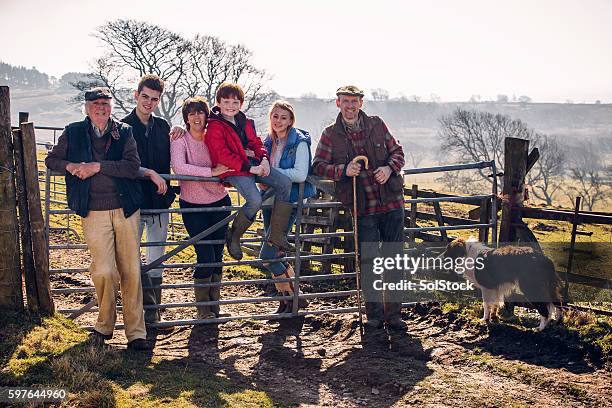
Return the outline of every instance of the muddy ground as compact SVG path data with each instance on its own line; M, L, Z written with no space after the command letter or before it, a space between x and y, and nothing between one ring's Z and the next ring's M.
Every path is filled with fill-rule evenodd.
M395 406L442 407L516 407L525 406L548 407L595 407L612 406L612 376L605 357L561 327L551 327L541 334L517 325L501 324L484 325L455 310L445 312L435 303L406 309L403 316L408 325L407 334L378 332L360 339L356 314L333 315L329 314L277 321L240 320L218 325L177 327L171 334L156 335L154 355L165 359L182 360L187 365L212 371L240 385L249 386L268 393L274 401L287 406L382 407ZM52 251L52 267L86 267L89 261L86 250ZM275 303L224 305L221 311L234 315L259 314L275 311ZM53 288L91 286L88 274L52 276ZM56 308L77 308L92 299L87 293L56 297ZM258 296L262 290L257 287L224 287L221 298ZM164 290L163 303L193 302L192 290ZM195 318L195 311L189 308L166 309L163 317L167 320ZM187 270L166 270L165 283L190 281L191 272ZM308 306L310 310L348 305L354 300L323 299ZM116 331L111 345L124 348L126 340L121 331ZM95 312L77 318L79 325L94 324Z

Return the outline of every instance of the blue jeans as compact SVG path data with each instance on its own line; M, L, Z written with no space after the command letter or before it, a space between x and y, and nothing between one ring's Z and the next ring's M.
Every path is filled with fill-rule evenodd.
M274 189L276 200L286 202L290 202L290 195L292 184L291 180L285 175L279 172L277 169L271 168L269 175L265 177L255 176L229 176L224 180L232 184L245 199L245 203L241 209L249 220L253 220L257 212L261 209L262 203L261 191L257 188L256 183L260 183L265 184Z
M271 209L267 208L262 210L264 224L264 228L266 240L263 242L260 253L260 257L262 260L278 258L280 252L278 248L268 243L267 240L270 228L271 213L272 213ZM263 266L275 276L279 276L286 270L288 263L280 261L275 262L263 262ZM286 235L290 231L296 219L296 210L295 207L289 219L288 224L285 230Z

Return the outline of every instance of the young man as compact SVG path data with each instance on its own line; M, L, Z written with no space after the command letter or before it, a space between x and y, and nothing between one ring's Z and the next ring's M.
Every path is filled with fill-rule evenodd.
M157 75L149 74L142 77L134 94L136 105L132 112L120 121L131 125L141 163L139 174L143 178L140 182L143 194L142 209L168 209L176 197L167 181L161 178L158 174L170 174L170 145L169 134L170 126L166 120L153 114L160 101L164 88L164 82ZM146 242L157 242L166 241L169 221L169 213L145 215L140 216L140 238L146 229ZM162 284L163 268L157 268L144 273L141 280L143 287L158 286ZM143 305L159 305L161 301L161 289L143 289ZM165 246L151 246L146 248L146 262L149 263L162 256L165 252ZM146 309L145 314L145 321L147 325L160 322L160 309ZM172 331L171 327L157 329Z
M291 246L287 240L285 230L293 208L290 198L292 183L288 177L270 166L268 154L256 132L253 120L248 118L241 110L244 100L244 92L238 84L230 83L222 83L216 93L216 106L212 109L207 128L205 140L210 152L213 165L222 164L233 170L219 176L224 180L233 185L246 200L227 233L226 243L229 254L235 259L242 259L240 238L253 222L256 214L262 206L262 196L255 183L265 184L275 190L275 201L270 224L269 243L284 251L290 250Z
M130 126L111 119L111 95L108 88L95 88L85 93L85 110L87 117L82 121L68 124L44 163L52 170L65 173L68 206L82 217L83 233L91 255L90 274L95 287L99 308L98 318L92 336L97 343L112 338L116 319L116 297L120 287L121 292L125 330L129 349L148 350L151 346L146 340L146 331L143 313L138 229L141 198L140 183L135 180L140 164L137 150Z
M401 318L401 302L391 300L387 293L374 290L372 282L376 279L371 266L371 260L378 255L378 243L403 243L404 212L403 179L400 172L405 162L402 148L388 130L382 119L376 116L368 116L362 110L364 92L355 86L343 86L337 90L336 104L340 111L335 123L324 129L315 153L312 170L313 174L334 180L337 198L348 208L353 209L352 177L357 177L358 229L361 253L362 274L361 278L366 307L367 322L365 327L371 330L381 329L385 322L388 329L405 330L405 324ZM366 155L369 161L369 169L362 169L362 163L352 163L352 159L359 155Z

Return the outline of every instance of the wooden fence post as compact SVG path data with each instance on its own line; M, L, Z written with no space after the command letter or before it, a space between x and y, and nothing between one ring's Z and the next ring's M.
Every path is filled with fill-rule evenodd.
M417 218L417 203L411 203L410 210L410 219L409 228L413 228L417 226L416 220ZM411 198L414 199L418 198L418 185L414 184L413 183L411 191ZM415 242L416 232L410 232L409 235L408 242L413 243Z
M28 310L32 312L38 312L39 308L37 291L36 287L35 270L33 258L28 206L27 197L22 137L21 130L15 129L13 132L13 137L14 159L16 172L15 176L17 201L19 212L19 223L21 244L22 256L22 266L25 283L27 303ZM20 114L20 122L22 118Z
M512 211L512 207L518 206L522 206L524 198L525 178L527 170L527 163L529 140L515 138L505 137L504 166L502 212L499 240L500 244L512 242L516 240L516 229L514 225L520 223L521 218L519 211Z
M10 92L8 86L0 86L0 308L23 310L22 282L21 277L18 220L17 216L15 183L13 155L13 146L11 138L10 103Z
M483 224L487 224L491 222L491 210L492 212L491 204L491 200L487 198L482 200L479 209L478 207L479 213L479 222ZM479 241L486 243L488 242L489 229L488 227L484 227L479 229Z
M36 286L38 296L39 312L45 314L54 314L54 306L51 294L49 275L49 256L47 244L45 224L42 213L40 191L38 176L38 168L35 135L34 126L32 122L20 123L20 128L22 136L24 159L24 166L29 216Z
M577 228L580 223L579 217L579 213L581 204L582 197L579 196L575 198L574 216L572 223L572 227L571 240L568 257L568 261L566 270L564 278L565 278L564 286L563 291L563 297L566 302L569 300L569 281L568 276L572 271L573 262L577 232Z

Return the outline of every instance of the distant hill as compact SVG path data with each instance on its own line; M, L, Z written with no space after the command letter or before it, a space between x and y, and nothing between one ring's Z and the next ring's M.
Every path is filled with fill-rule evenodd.
M405 145L410 146L412 152L421 152L428 155L427 161L437 161L433 155L439 144L437 136L439 118L450 113L458 107L505 114L522 120L537 131L557 136L568 144L574 144L585 138L599 138L612 141L612 105L606 104L509 103L484 102L476 103L436 103L401 100L373 101L365 100L364 109L368 114L382 116L394 135ZM67 123L82 119L81 105L72 101L78 91L65 87L57 87L53 89L20 89L11 87L11 111L13 119L16 123L19 111L26 111L30 113L30 118L38 125L63 127ZM295 106L297 117L297 126L310 132L316 144L323 128L334 121L338 113L334 100L313 98L287 98ZM257 120L259 133L264 134L266 130L266 117L261 115ZM46 141L52 139L52 135L39 131L39 138ZM181 123L181 119L177 118L175 124Z

